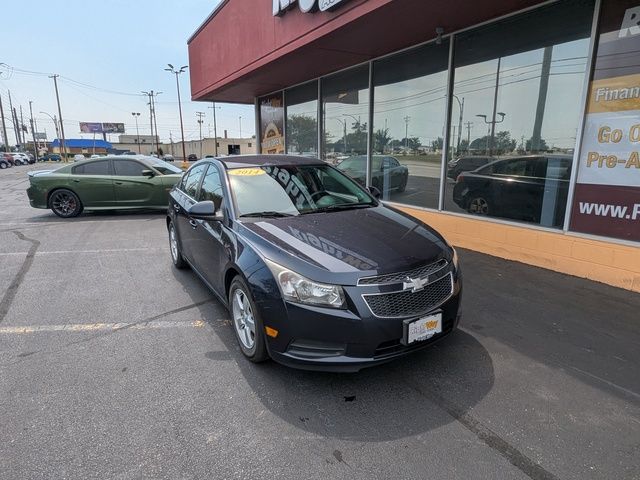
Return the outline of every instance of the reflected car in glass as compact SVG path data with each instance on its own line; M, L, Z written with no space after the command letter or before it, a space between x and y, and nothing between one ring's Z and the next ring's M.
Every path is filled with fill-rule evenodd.
M387 190L395 190L399 192L404 192L407 185L409 174L407 166L401 165L395 157L382 155L373 155L372 161L371 180L372 185L382 192L383 187ZM366 162L367 158L364 154L350 157L340 162L337 166L337 168L355 180L361 185L364 186L366 182Z
M379 202L374 195L334 167L318 159L281 155L203 159L192 166L171 192L167 220L171 257L176 268L190 266L229 310L234 331L242 353L251 361L259 362L270 358L285 365L307 369L354 371L391 360L427 346L451 333L458 324L462 278L455 251L436 231L413 217Z
M536 155L501 159L473 171L460 173L453 190L453 200L457 205L473 214L493 216L545 224L547 226L560 226L564 218L572 161L572 157L567 155L557 155L537 156Z
M64 218L76 217L84 210L157 209L166 210L168 203L168 194L171 189L182 177L182 170L157 158L136 155L134 156L110 156L81 161L52 170L34 171L28 173L30 185L27 192L31 206L35 208L50 209L57 215Z
M497 159L496 158L485 156L467 156L454 159L448 162L447 167L447 177L454 180L463 172L475 170Z

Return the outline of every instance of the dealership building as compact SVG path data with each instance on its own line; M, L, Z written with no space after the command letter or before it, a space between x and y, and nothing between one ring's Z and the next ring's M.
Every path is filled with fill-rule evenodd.
M334 164L364 184L378 188L384 200L433 226L455 245L640 292L640 0L485 1L481 2L408 0L223 0L188 41L192 100L255 104L258 153L312 156Z

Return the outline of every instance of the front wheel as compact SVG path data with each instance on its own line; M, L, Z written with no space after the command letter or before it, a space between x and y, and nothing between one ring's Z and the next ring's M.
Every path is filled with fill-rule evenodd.
M65 189L60 189L53 192L49 200L49 208L58 216L64 218L69 218L78 216L82 212L83 208L82 204L78 196L72 191Z
M174 265L177 269L183 269L188 266L181 253L180 245L175 227L173 222L169 222L169 238L170 250L172 261Z
M238 343L243 354L250 361L256 363L262 362L268 359L268 355L263 331L263 327L259 312L255 305L248 287L241 277L236 276L231 284L229 292L229 302L231 318Z
M0 169L5 169L7 168L7 164L3 163L5 162L0 162Z

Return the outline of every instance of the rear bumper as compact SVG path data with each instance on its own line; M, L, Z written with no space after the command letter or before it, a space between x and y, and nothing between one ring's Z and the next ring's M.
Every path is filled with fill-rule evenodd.
M46 192L40 189L33 185L31 185L26 191L28 196L31 207L36 208L47 209L48 207L47 203Z

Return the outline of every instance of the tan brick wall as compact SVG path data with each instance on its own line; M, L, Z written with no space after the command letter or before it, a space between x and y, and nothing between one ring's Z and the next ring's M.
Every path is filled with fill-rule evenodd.
M435 228L453 245L499 257L545 268L555 271L590 279L640 293L640 247L630 246L604 241L585 238L559 232L552 232L491 222L442 213L425 211L402 206L401 209Z

